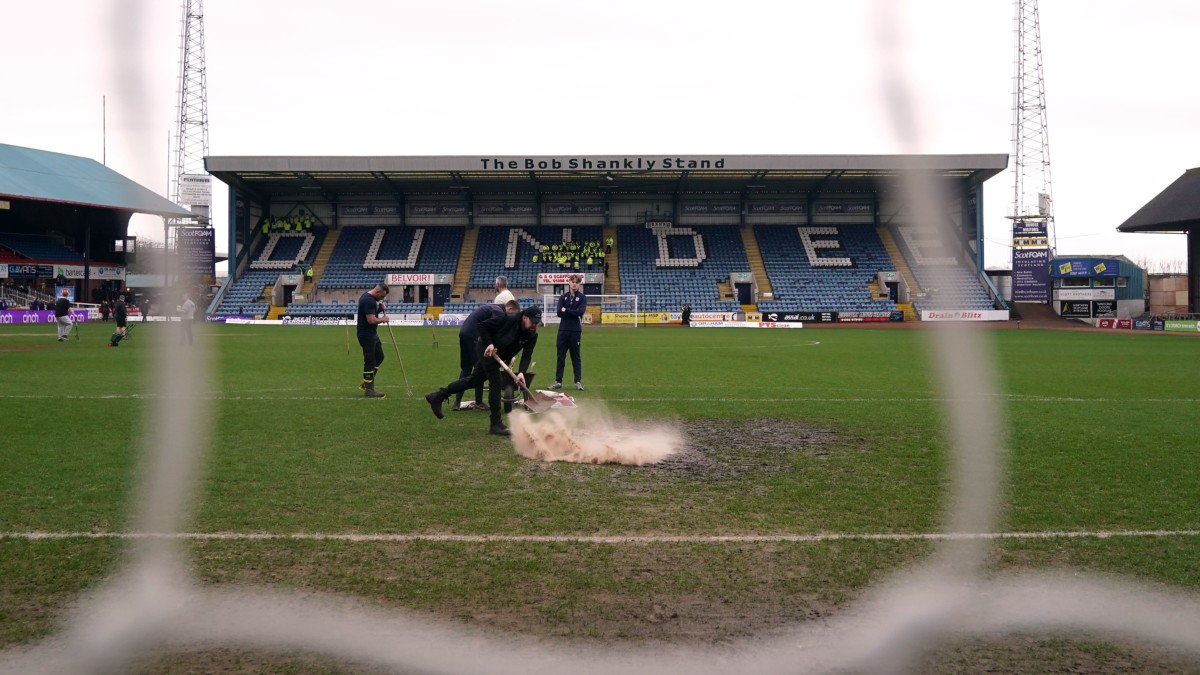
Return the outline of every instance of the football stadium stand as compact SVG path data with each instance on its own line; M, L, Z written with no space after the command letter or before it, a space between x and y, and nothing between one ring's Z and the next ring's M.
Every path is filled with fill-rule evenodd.
M479 228L477 247L470 271L469 289L492 289L495 277L502 275L508 277L509 289L531 289L536 287L536 278L539 273L564 271L556 264L542 260L540 248L544 245L558 244L564 242L564 231L570 232L570 242L597 242L601 240L602 228L595 226L573 227L569 228L542 226L486 226ZM532 262L536 255L539 262ZM587 271L584 266L578 271Z
M913 303L916 310L991 310L995 308L995 304L969 267L962 263L952 251L948 251L937 242L922 239L918 228L900 226L895 229L896 239L921 289Z
M774 295L773 299L758 302L760 311L824 311L889 312L897 308L891 300L874 300L868 285L880 271L894 271L894 266L872 224L863 225L812 226L756 225L755 232Z
M6 233L0 233L0 245L29 260L36 260L48 262L62 262L79 263L83 261L83 255L43 235Z
M348 227L343 229L328 263L316 285L316 290L349 289L367 290L391 273L454 274L458 251L461 246L464 230L457 227L440 227L420 228L388 226L384 227Z
M639 311L651 312L678 311L683 304L689 304L693 311L736 312L742 308L736 301L722 298L717 284L727 281L732 273L748 270L745 250L738 227L734 225L717 225L678 227L664 223L655 225L618 227L620 293L639 295Z

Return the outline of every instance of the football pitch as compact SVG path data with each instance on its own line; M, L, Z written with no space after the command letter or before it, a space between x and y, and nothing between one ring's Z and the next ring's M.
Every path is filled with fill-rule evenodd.
M435 419L422 395L453 380L459 371L456 328L395 328L394 335L413 394L410 398L387 330L381 331L386 357L376 384L388 397L365 401L357 389L362 358L352 332L340 327L209 325L196 329L207 348L207 379L178 400L205 408L207 433L182 538L190 572L202 585L221 588L261 587L342 596L381 610L399 609L493 634L531 636L554 643L720 645L836 617L875 584L930 558L949 520L952 473L946 399L928 330L825 328L790 330L594 328L584 332L582 407L602 407L626 423L667 422L685 436L685 450L657 466L544 463L520 457L508 439L487 435L488 415L463 410ZM990 541L986 574L998 576L1031 570L1112 575L1195 596L1200 584L1200 339L1135 331L984 330L979 334L991 355L998 389L991 401L1005 438L999 521ZM49 326L0 326L0 395L5 437L0 452L0 655L59 632L70 606L117 571L129 549L146 438L156 432L154 378L172 378L172 367L153 368L152 340L177 326L147 323L117 349L106 346L112 323L82 326L82 340L57 343ZM923 672L972 672L964 663L992 662L1003 672L1050 672L1070 666L1093 672L1197 672L1200 658L1132 642L1025 635L950 642L929 657ZM156 653L138 666L152 672L360 672L310 655L223 649ZM535 352L538 389L553 380L555 332L545 326Z

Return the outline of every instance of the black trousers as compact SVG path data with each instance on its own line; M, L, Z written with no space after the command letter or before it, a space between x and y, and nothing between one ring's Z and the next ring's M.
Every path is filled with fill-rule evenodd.
M501 395L504 374L494 359L484 359L482 355L482 345L478 345L477 350L478 358L468 375L451 383L444 388L444 392L447 397L453 395L460 398L463 392L476 387L481 387L485 379L489 384L488 404L490 408L490 415L491 425L501 424Z
M557 338L557 357L555 382L562 382L565 368L565 359L569 350L575 381L582 382L580 349L581 341L581 333L559 332Z
M477 345L478 338L471 336L465 336L459 333L460 357L460 368L459 379L468 378L481 355ZM482 381L475 388L475 403L482 403L483 388ZM455 396L455 407L461 402L462 391Z
M384 354L381 342L377 334L368 336L358 336L358 340L363 352L363 381L369 383L373 383L375 372L384 359Z

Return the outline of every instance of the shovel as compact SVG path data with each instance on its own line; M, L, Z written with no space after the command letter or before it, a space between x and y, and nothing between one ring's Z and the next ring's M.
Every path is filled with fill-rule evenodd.
M498 354L493 353L493 357L500 366L502 370L510 376L517 384L525 395L524 406L532 413L538 413L543 412L551 408L556 402L553 398L541 393L534 394L522 383L516 379L516 375Z

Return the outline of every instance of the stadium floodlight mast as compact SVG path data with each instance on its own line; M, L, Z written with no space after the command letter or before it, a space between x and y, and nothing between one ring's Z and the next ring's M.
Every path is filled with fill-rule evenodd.
M1012 259L1015 285L1022 252L1037 251L1036 258L1039 262L1044 259L1047 264L1056 246L1050 164L1047 113L1037 0L1015 0L1015 21L1016 47L1013 112L1013 200L1008 217L1012 222ZM1047 284L1044 295L1049 296L1048 281L1038 276L1036 285ZM1013 300L1020 301L1018 294L1014 289Z
M171 250L171 234L174 229L185 225L207 224L210 217L211 195L211 180L205 171L204 158L209 152L203 13L203 0L184 0L181 36L179 88L170 190L172 202L191 207L195 218L164 218L164 254ZM169 278L164 278L165 285L169 286ZM167 268L164 264L164 277L167 277Z

